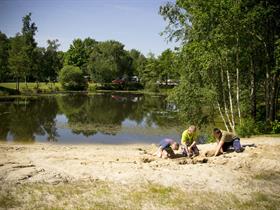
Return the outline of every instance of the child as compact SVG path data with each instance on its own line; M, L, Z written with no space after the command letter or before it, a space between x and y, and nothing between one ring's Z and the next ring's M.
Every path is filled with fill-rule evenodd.
M190 157L194 156L193 155L197 156L199 155L199 151L196 145L196 137L197 139L196 132L196 127L193 125L192 125L182 133L181 144L182 144L181 146L183 155Z
M153 154L159 157L164 159L168 158L172 158L176 155L175 154L173 150L177 150L179 149L179 145L176 141L167 138L160 141L159 147L156 153Z
M214 128L213 131L213 136L216 138L217 142L217 146L214 157L225 152L229 150L230 147L233 147L235 152L242 152L243 150L243 149L240 143L240 138L238 137L233 133L225 131L223 131L218 128Z

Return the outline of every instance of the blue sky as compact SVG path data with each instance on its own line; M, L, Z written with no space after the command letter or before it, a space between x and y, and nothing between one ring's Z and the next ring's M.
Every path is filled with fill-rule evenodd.
M166 25L162 17L158 14L159 6L167 2L167 0L0 0L0 30L8 36L12 36L21 31L22 24L21 20L28 12L32 12L32 20L36 23L38 30L36 36L36 40L39 46L46 46L47 39L58 39L61 45L60 50L66 51L74 38L83 38L90 37L100 41L112 39L120 41L124 44L126 49L130 49L134 48L139 50L145 55L150 52L154 53L158 55L164 50L168 48L172 49L179 44L173 43L167 43L164 37L159 35Z

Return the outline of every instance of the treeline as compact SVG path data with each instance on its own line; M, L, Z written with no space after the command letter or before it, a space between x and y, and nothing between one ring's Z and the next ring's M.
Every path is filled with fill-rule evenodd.
M209 118L215 112L219 114L227 130L235 131L236 127L255 130L260 123L262 128L270 127L273 121L276 127L280 127L275 120L279 119L279 84L280 62L280 3L275 0L267 0L263 1L257 0L226 1L218 0L177 0L176 3L168 3L162 6L159 12L168 24L164 33L168 39L176 39L182 42L177 58L177 66L181 81L179 86L174 89L172 97L177 103L188 119L194 123L198 123ZM205 118L196 118L205 112L205 106L210 107Z
M167 84L169 79L176 79L177 76L172 59L175 54L170 50L164 51L160 56L156 57L151 53L146 57L136 49L129 50L125 50L123 44L117 41L111 40L100 42L91 38L87 38L83 40L78 38L74 39L67 52L58 51L59 45L59 40L48 40L46 49L38 46L34 37L37 31L37 26L31 19L31 13L22 18L22 30L13 37L8 38L4 33L0 32L0 82L17 82L17 90L19 90L19 82L35 82L56 82L59 78L59 74L62 68L70 65L76 68L65 68L76 72L77 66L83 77L90 81L98 83L110 83L116 79L128 79L135 75L145 87L149 87L156 88L157 82L161 84L164 80ZM72 75L67 75L69 79Z

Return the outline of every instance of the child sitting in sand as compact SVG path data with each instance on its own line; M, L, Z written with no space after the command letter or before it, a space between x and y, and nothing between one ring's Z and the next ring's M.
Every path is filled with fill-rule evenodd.
M197 136L196 133L196 127L193 125L192 125L182 133L181 143L182 153L182 154L189 157L196 156L200 155L199 154L199 151L196 145Z
M179 145L176 141L167 138L160 141L159 146L159 147L156 153L152 154L157 156L165 159L168 158L172 158L176 155L175 154L173 150L177 150L179 149Z

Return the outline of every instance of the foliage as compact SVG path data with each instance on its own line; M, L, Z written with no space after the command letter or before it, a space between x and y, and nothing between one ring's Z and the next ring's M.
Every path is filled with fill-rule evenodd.
M48 45L44 54L43 59L44 64L45 65L41 66L43 70L43 79L44 77L47 81L51 81L54 82L56 79L59 71L62 67L62 63L59 57L58 51L58 47L60 46L57 39L55 40L47 40L47 43Z
M65 90L86 90L87 88L87 83L83 76L83 74L79 67L72 66L68 65L69 66L64 66L61 70L59 74L59 80Z
M280 121L276 120L273 122L272 123L272 133L276 134L280 133Z
M97 44L96 49L91 53L88 64L88 68L90 72L92 80L98 82L110 82L115 79L134 75L131 70L132 60L128 53L124 49L124 45L117 41L109 40L111 41L100 42Z
M228 1L214 0L208 1L179 0L174 3L168 3L162 6L159 12L167 22L167 26L163 34L167 34L168 39L175 39L180 40L182 44L180 50L175 58L176 68L181 77L179 87L175 88L171 98L190 119L202 113L202 106L215 107L216 113L220 113L225 125L235 130L236 125L243 118L251 117L255 120L258 111L256 107L263 102L262 99L265 95L265 115L263 121L272 121L276 118L278 98L277 89L279 85L279 42L280 24L280 5L273 1L268 2L256 1ZM208 112L210 117L214 112Z
M129 51L129 55L132 59L131 70L132 71L134 75L139 76L144 69L146 64L146 57L137 50L133 49Z
M97 41L93 40L95 39L87 38L83 40L79 39L74 39L72 44L71 44L69 49L65 54L65 65L71 65L79 67L83 72L84 75L88 75L89 73L87 66L90 55L95 48L97 44Z
M89 83L88 86L88 91L91 92L96 92L97 88L97 84L95 83Z
M237 126L236 130L238 135L241 137L249 137L253 135L255 135L259 133L258 128L256 125L256 122L251 118L245 118L247 119L243 119L241 124Z
M22 31L14 37L8 38L5 34L0 32L0 81L6 82L9 81L18 81L17 89L20 81L24 80L26 85L26 90L29 82L37 81L38 85L40 81L51 82L56 82L60 69L64 66L70 65L79 67L88 79L89 75L94 82L112 82L112 80L120 78L126 79L132 76L139 75L145 65L146 60L145 56L138 51L134 49L130 51L125 50L123 44L117 41L111 40L102 42L98 42L89 37L83 40L78 38L74 40L67 52L57 51L60 45L57 39L53 40L47 40L47 48L38 47L35 38L37 30L37 26L31 19L31 12L22 18ZM136 85L129 84L127 89L135 89Z
M126 82L125 84L121 84L107 83L103 83L99 86L96 88L99 90L130 90L130 91L134 90L138 90L143 89L143 88L142 84L138 83Z
M8 79L8 56L9 40L5 34L0 31L0 81L4 81L7 77Z
M18 34L12 39L11 40L11 46L9 52L9 56L8 60L9 64L9 70L12 76L18 81L25 76L28 68L28 55L27 55L25 50L23 49L25 48L24 41L24 37ZM19 90L19 88L16 89Z
M31 13L28 13L27 15L22 18L22 29L21 34L23 38L23 50L26 56L25 60L26 64L26 67L24 71L23 70L25 82L26 80L27 82L27 77L31 76L37 73L38 73L38 68L37 70L35 66L36 64L36 60L35 51L37 44L35 40L35 36L37 29L36 24L33 22L31 22Z
M150 81L146 82L145 87L144 85L145 89L146 90L147 90L151 92L159 92L159 86L160 85L156 84L156 82L152 80L153 81Z

